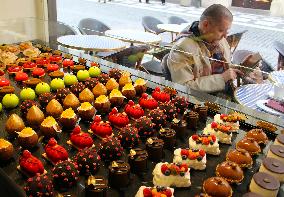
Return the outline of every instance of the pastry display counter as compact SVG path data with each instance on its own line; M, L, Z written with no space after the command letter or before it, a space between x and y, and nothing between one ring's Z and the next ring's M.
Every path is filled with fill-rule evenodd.
M22 36L17 40L19 32L9 29L7 21L0 24L12 33L3 43L11 44L20 50L16 57L24 59L12 62L17 69L22 69L27 75L15 73L10 64L4 70L1 83L15 88L14 94L10 94L2 101L3 109L0 115L1 127L0 137L6 140L1 142L0 152L1 180L8 179L11 183L9 187L15 187L15 191L25 187L25 191L32 192L33 187L40 189L27 176L34 176L36 172L47 175L35 181L45 185L45 192L50 193L52 183L55 189L52 195L75 196L91 196L96 193L102 196L129 196L145 196L149 189L138 189L142 186L151 187L155 184L166 187L175 185L174 196L193 196L205 192L212 195L214 189L210 189L210 185L215 182L224 184L228 193L234 196L241 196L250 190L257 191L256 186L262 185L262 189L269 193L268 185L277 193L280 185L257 184L264 177L257 173L266 154L275 155L277 151L281 153L281 145L271 146L283 128L283 120L207 94L201 93L152 75L120 65L89 55L84 52L66 48L51 41L64 34L49 36L49 23L36 21L35 26L40 35L36 37L30 28L25 27L31 19L27 19L26 24L21 23L23 29L29 29L29 32L21 31ZM236 152L236 148L246 149L244 158L253 158L247 163L233 164L234 156L243 152ZM235 179L231 177L219 178L209 178L217 176L224 177L224 168L230 168L238 175ZM155 193L174 190L158 187L149 191ZM60 160L66 160L58 163L52 149L60 152ZM138 165L133 158L136 154L145 163ZM5 89L1 88L1 99L5 97ZM1 52L12 49L2 45ZM36 96L29 90L26 86L35 90ZM12 59L1 57L2 62ZM131 75L120 73L127 70ZM52 94L46 94L50 87ZM112 136L104 141L104 136ZM35 98L35 101L22 101ZM123 100L110 100L119 97ZM29 43L24 41L32 41L33 47ZM7 150L12 145L14 150ZM30 54L36 55L27 59ZM233 111L238 112L227 116ZM188 161L185 167L183 161ZM125 96L118 96L120 92ZM129 122L133 126L126 126ZM174 160L177 164L170 164ZM6 154L1 155L4 149ZM110 79L109 75L115 79Z

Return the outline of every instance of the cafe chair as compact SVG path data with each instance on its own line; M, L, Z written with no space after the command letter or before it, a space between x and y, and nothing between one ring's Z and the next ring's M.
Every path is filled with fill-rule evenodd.
M273 44L275 48L278 52L279 53L278 60L277 70L284 70L284 44L278 41L275 41Z
M163 24L163 22L158 19L154 17L148 16L144 16L142 19L142 25L144 28L145 32L149 32L152 33L157 34L157 35L162 33L165 32L165 31L158 28L157 25L159 24Z
M78 33L75 28L68 25L64 23L60 22L59 21L56 25L57 35L63 36L64 35L77 35Z
M176 16L172 16L168 18L168 23L171 24L178 24L179 25L183 23L187 23L189 22L184 19Z
M81 20L80 21L78 26L81 33L85 35L104 35L105 31L110 30L110 26L109 28L107 25L100 21L96 19L90 18L85 18Z
M105 59L112 62L131 68L133 68L144 71L144 72L149 73L141 64L144 54L151 48L147 45L139 45L135 46L131 46L121 51L110 55L104 58Z
M227 36L227 41L230 47L230 49L232 53L233 54L237 47L244 33L248 31L247 30L243 30L245 31L235 33Z

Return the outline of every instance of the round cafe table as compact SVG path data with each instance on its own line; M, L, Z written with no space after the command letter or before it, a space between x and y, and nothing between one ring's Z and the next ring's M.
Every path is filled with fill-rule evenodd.
M80 50L85 50L99 52L103 52L120 51L120 50L125 48L126 44L123 42L119 40L112 38L104 36L92 35L69 35L65 36L62 36L57 39L57 42L62 45L66 47L67 47Z
M184 23L182 24L158 24L157 27L162 30L172 33L177 33L175 34L179 33L189 25L190 24Z
M132 44L136 43L141 44L156 44L161 42L161 37L157 35L152 33L134 30L107 30L105 33L105 35L110 37L113 38L121 40L126 42L130 42Z

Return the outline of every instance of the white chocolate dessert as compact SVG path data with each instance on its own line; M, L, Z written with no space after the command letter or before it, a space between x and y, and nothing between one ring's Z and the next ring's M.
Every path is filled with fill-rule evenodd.
M221 151L220 152L218 140L215 135L211 134L212 135L208 135L202 134L203 135L196 134L194 135L192 135L189 139L189 148L192 149L203 149L208 154L215 155L219 155Z
M216 136L219 140L220 143L229 144L233 143L232 142L231 139L232 137L231 126L223 125L219 123L215 122L211 122L213 123L209 124L204 128L203 133L204 134L212 134Z
M173 163L178 163L187 164L189 168L192 168L196 170L204 170L206 167L206 152L202 149L198 150L200 149L192 150L194 149L183 149L179 148L175 150L174 153Z
M168 197L169 195L167 194L171 193L172 194L171 197L174 197L174 189L169 187L161 187L157 186L151 187L141 186L135 196L136 197L144 197L144 191L147 194L151 192L159 194L164 194Z
M215 122L229 126L233 127L231 131L236 132L239 130L239 117L235 115L231 114L230 115L224 114L216 114L214 117L214 122Z
M256 172L258 173L254 174L250 184L249 189L250 191L262 195L260 196L271 197L275 197L277 196L280 185L280 182L272 176L269 174L261 172Z
M161 162L157 164L156 165L152 173L153 175L153 184L156 186L171 187L169 186L178 187L187 187L191 186L190 175L190 168L188 168L186 164L182 164L166 163L168 162L162 163ZM180 170L176 171L177 167Z
M267 154L267 157L269 157L277 159L280 161L284 163L284 146L278 145L271 145L269 150Z
M284 134L281 134L277 135L277 136L274 142L274 145L280 145L284 147Z
M284 163L276 159L267 157L268 158L263 159L262 165L260 167L259 172L263 172L267 173L271 175L281 182L284 182Z

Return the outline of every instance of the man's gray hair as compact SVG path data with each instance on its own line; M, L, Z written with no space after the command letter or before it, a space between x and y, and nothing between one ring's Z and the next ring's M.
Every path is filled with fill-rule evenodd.
M200 18L200 21L202 21L206 19L208 20L208 19L213 22L220 22L223 18L227 18L228 19L233 20L233 16L231 12L224 6L220 4L214 4L205 9Z

